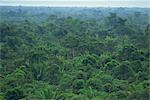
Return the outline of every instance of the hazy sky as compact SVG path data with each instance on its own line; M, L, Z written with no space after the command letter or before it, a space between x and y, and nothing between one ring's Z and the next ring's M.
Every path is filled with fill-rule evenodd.
M0 5L7 6L62 6L60 7L65 6L70 6L79 7L77 6L82 7L150 7L150 0L0 0Z

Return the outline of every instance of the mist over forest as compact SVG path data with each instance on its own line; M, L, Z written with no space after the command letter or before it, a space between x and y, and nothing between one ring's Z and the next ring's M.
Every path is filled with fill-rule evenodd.
M84 7L35 7L13 6L0 6L0 100L149 100L149 91L150 87L149 72L149 63L150 57L149 47L150 23L149 16L150 8L127 8L119 7L121 8L113 7L115 8L95 7L88 8Z

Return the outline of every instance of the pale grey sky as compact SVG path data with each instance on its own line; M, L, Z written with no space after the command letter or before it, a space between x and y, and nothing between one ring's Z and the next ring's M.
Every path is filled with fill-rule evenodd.
M66 6L64 7L73 7L71 6L76 7L150 7L150 0L0 0L0 5L3 6L50 6L54 7L55 6L62 7Z

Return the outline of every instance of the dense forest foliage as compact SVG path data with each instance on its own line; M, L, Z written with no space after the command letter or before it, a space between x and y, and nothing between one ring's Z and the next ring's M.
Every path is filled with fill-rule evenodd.
M0 100L74 100L149 100L149 91L150 87L149 72L149 37L150 31L149 16L149 8L75 8L63 8L29 7L0 7L0 81Z

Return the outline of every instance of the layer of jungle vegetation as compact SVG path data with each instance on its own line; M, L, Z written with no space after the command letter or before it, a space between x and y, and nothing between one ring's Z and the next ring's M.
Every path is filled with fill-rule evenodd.
M149 72L149 36L150 32L149 17L148 15L149 9L139 8L57 8L35 7L0 7L0 100L149 100L149 91L150 87Z

